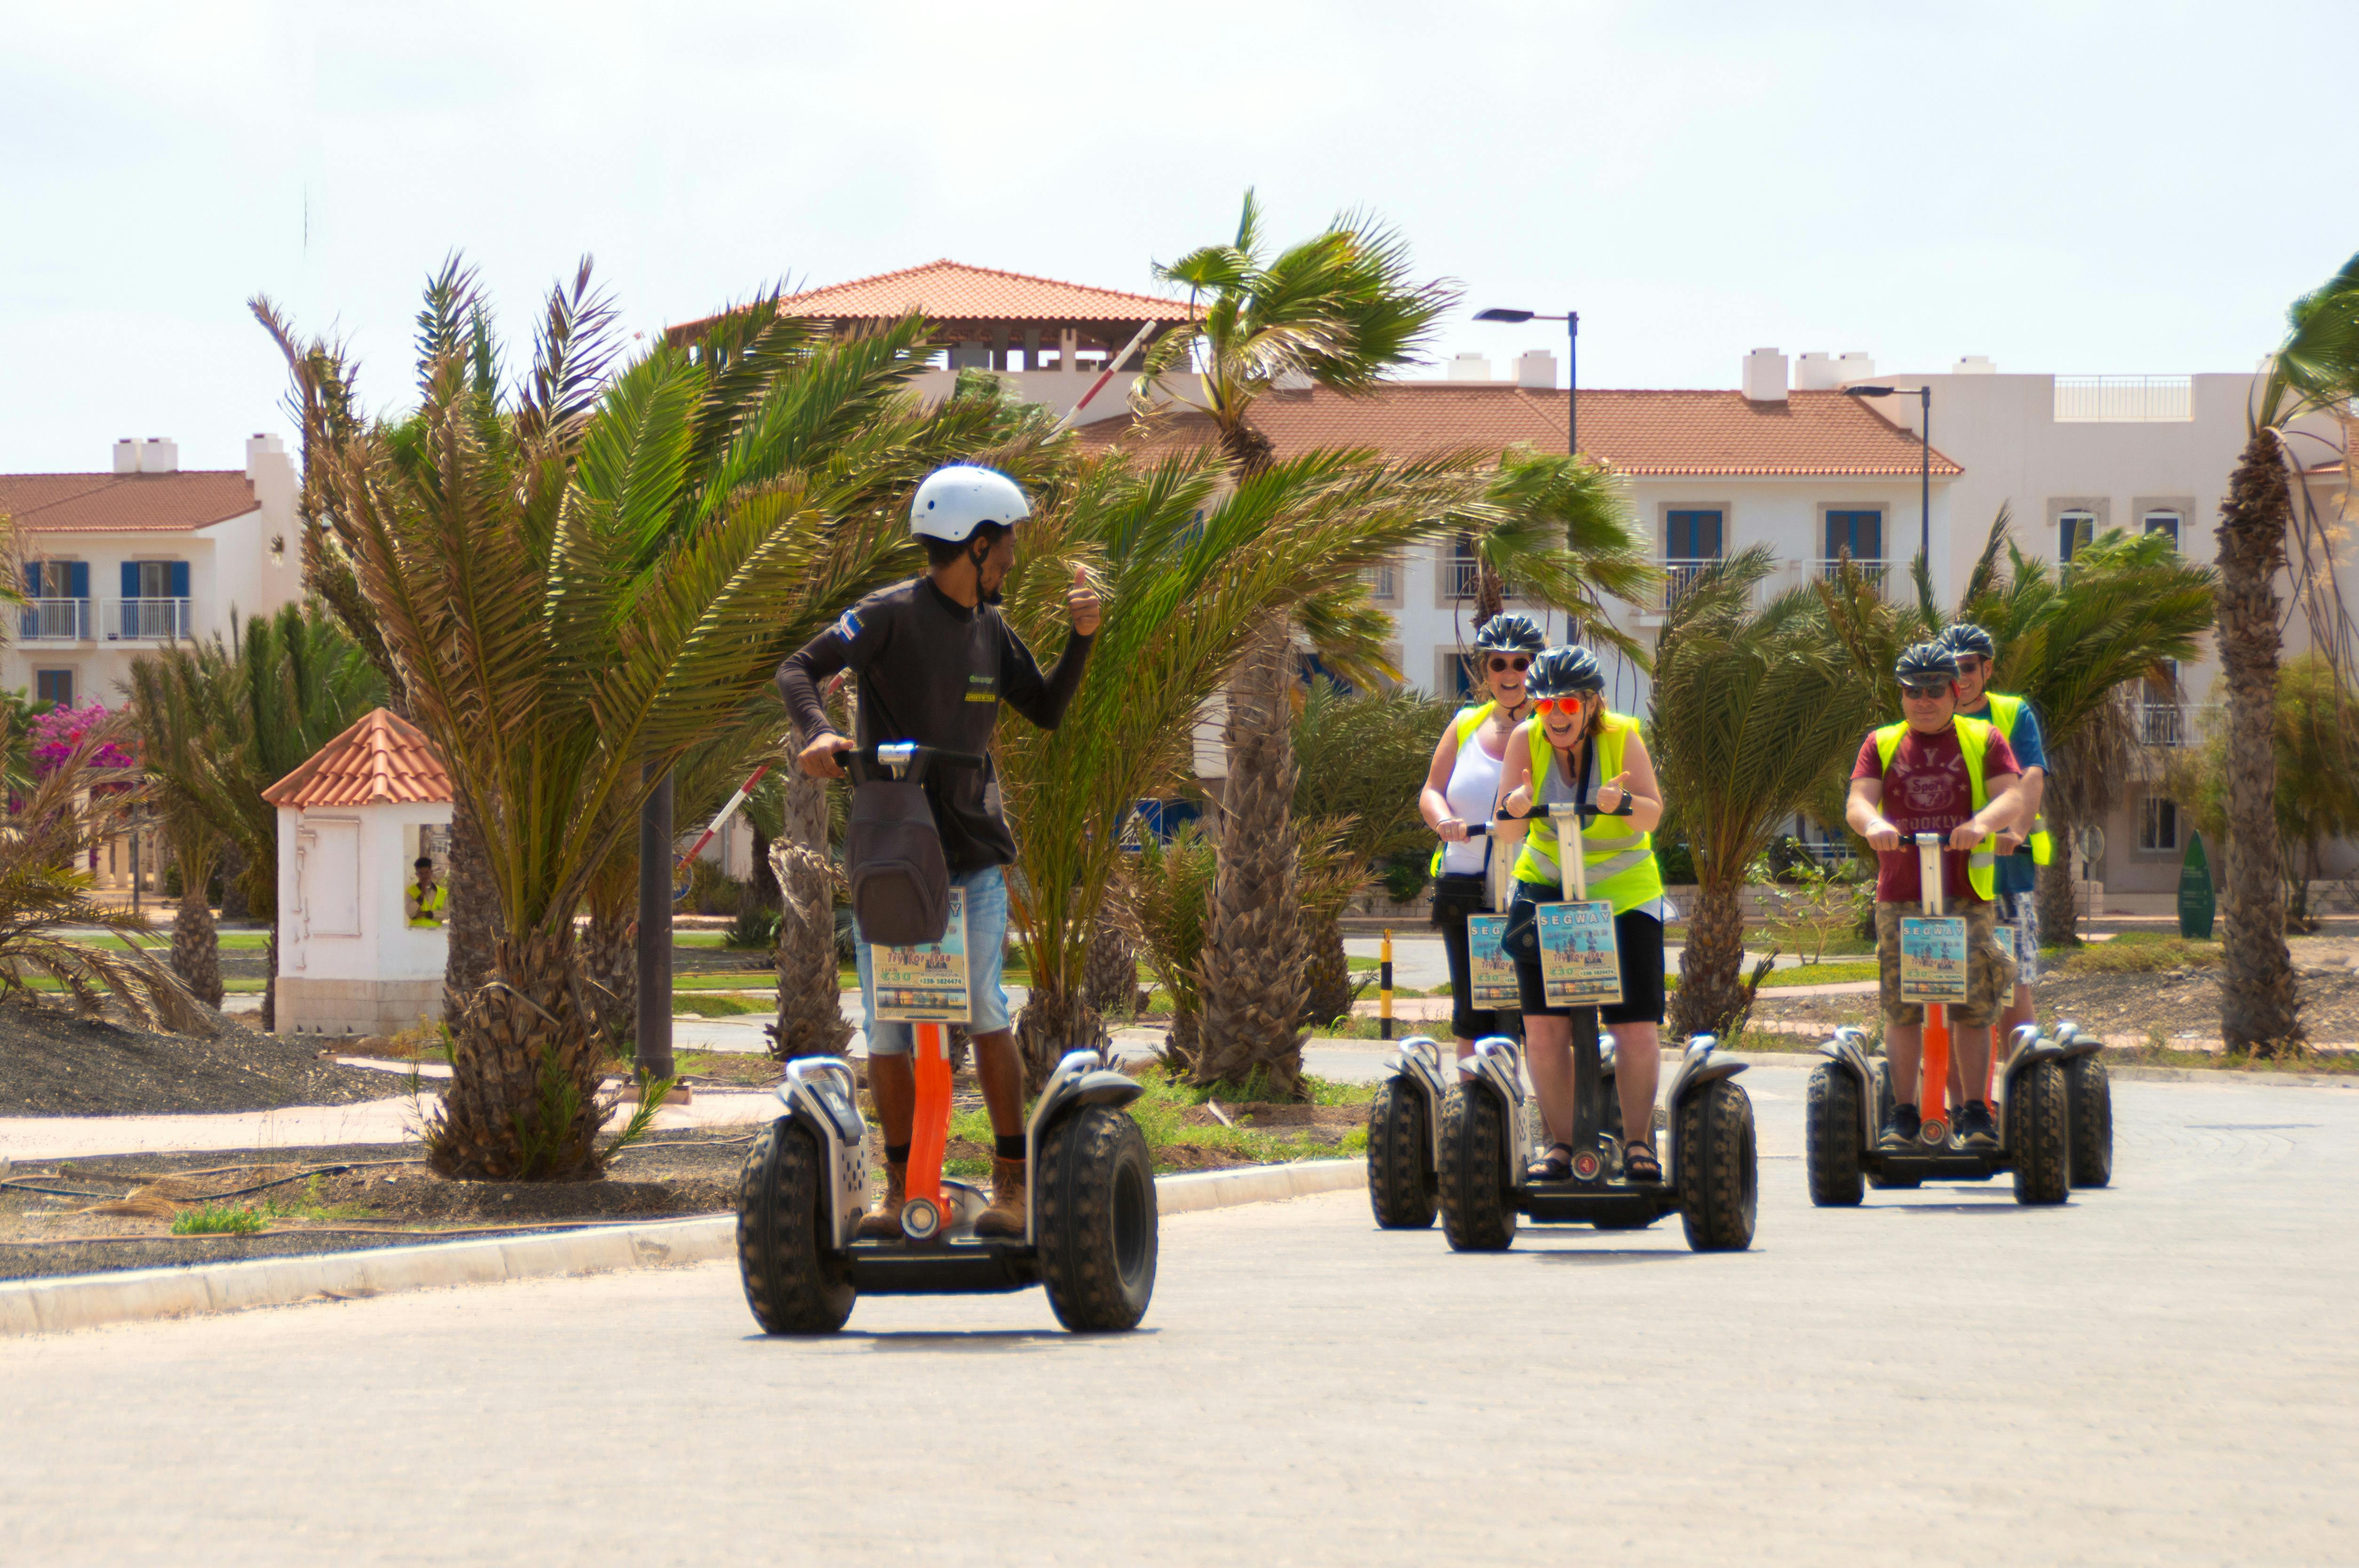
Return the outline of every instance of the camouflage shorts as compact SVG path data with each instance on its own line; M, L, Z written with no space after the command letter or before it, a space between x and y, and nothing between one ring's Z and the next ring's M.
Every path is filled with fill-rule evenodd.
M2014 966L1994 938L1997 913L1994 904L1984 903L1968 906L1964 915L1968 925L1968 1001L1951 1010L1951 1022L1969 1028L1992 1025L2010 996L2015 980ZM1899 921L1919 912L1914 903L1878 902L1875 907L1881 1011L1886 1024L1915 1025L1923 1022L1922 1004L1902 1002L1900 996Z

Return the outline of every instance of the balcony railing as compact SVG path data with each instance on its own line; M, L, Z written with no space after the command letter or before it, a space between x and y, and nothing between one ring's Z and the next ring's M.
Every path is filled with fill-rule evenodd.
M2149 702L2140 704L2140 740L2145 746L2177 748L2187 744L2189 727L2186 710L2179 705Z
M92 603L88 598L35 598L27 602L20 615L20 640L30 642L77 642L92 640Z
M192 634L191 599L142 597L107 600L103 622L109 641L173 641L189 639Z
M1479 596L1481 563L1473 557L1452 556L1444 562L1443 585L1444 597L1452 600L1473 600Z
M1890 563L1878 560L1850 559L1849 563L1879 595L1889 598L1895 581ZM1821 559L1810 564L1810 570L1819 579L1832 583L1838 580L1844 559L1840 557L1833 559Z
M2193 417L2190 377L2114 375L2111 376L2057 376L2054 380L2053 417L2056 422L2190 422Z
M1398 598L1398 568L1395 563L1387 561L1363 568L1362 577L1371 597L1378 601L1388 601Z
M1703 572L1721 564L1719 557L1666 557L1658 562L1664 574L1660 602L1662 610L1667 612L1678 604L1683 596Z

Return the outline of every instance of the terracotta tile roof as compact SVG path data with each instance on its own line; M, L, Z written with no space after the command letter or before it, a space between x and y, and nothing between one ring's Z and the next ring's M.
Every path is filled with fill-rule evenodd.
M14 516L17 529L37 532L190 531L250 513L258 506L253 486L242 470L187 470L166 474L66 473L0 475L0 513Z
M277 806L308 807L397 803L447 803L452 800L452 784L443 762L422 730L388 710L378 707L341 734L288 775L261 792L265 800Z
M1838 392L1793 392L1785 403L1751 403L1735 390L1583 390L1578 395L1581 449L1635 476L1916 476L1920 451L1915 438L1858 400ZM1366 445L1397 460L1465 447L1562 449L1566 420L1565 395L1507 383L1394 382L1368 397L1354 399L1321 388L1269 395L1255 406L1254 420L1283 458L1317 447ZM1198 444L1209 439L1210 421L1193 413L1160 418L1143 429L1119 418L1082 426L1077 435L1085 445L1160 448ZM1930 466L1935 476L1956 476L1963 470L1935 449Z
M1183 301L1111 290L961 264L942 258L922 265L837 284L784 297L779 303L780 314L797 317L854 319L896 319L915 311L935 321L1032 322L1046 325L1186 321L1194 314ZM668 329L675 340L720 318L713 317Z

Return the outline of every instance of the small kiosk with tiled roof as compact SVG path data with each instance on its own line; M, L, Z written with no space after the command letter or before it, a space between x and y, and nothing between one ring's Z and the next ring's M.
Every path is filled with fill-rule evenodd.
M439 1016L448 944L441 925L411 925L404 899L420 854L435 860L438 883L445 875L453 785L443 762L421 730L382 707L369 713L262 795L278 812L280 927L276 1023L278 1033L391 1033Z

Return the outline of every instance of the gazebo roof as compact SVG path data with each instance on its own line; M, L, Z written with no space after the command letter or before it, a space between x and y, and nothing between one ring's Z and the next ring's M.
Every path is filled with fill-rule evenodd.
M439 754L422 730L383 707L371 711L286 776L261 792L265 801L277 806L306 807L390 804L445 804L453 801L452 782Z

